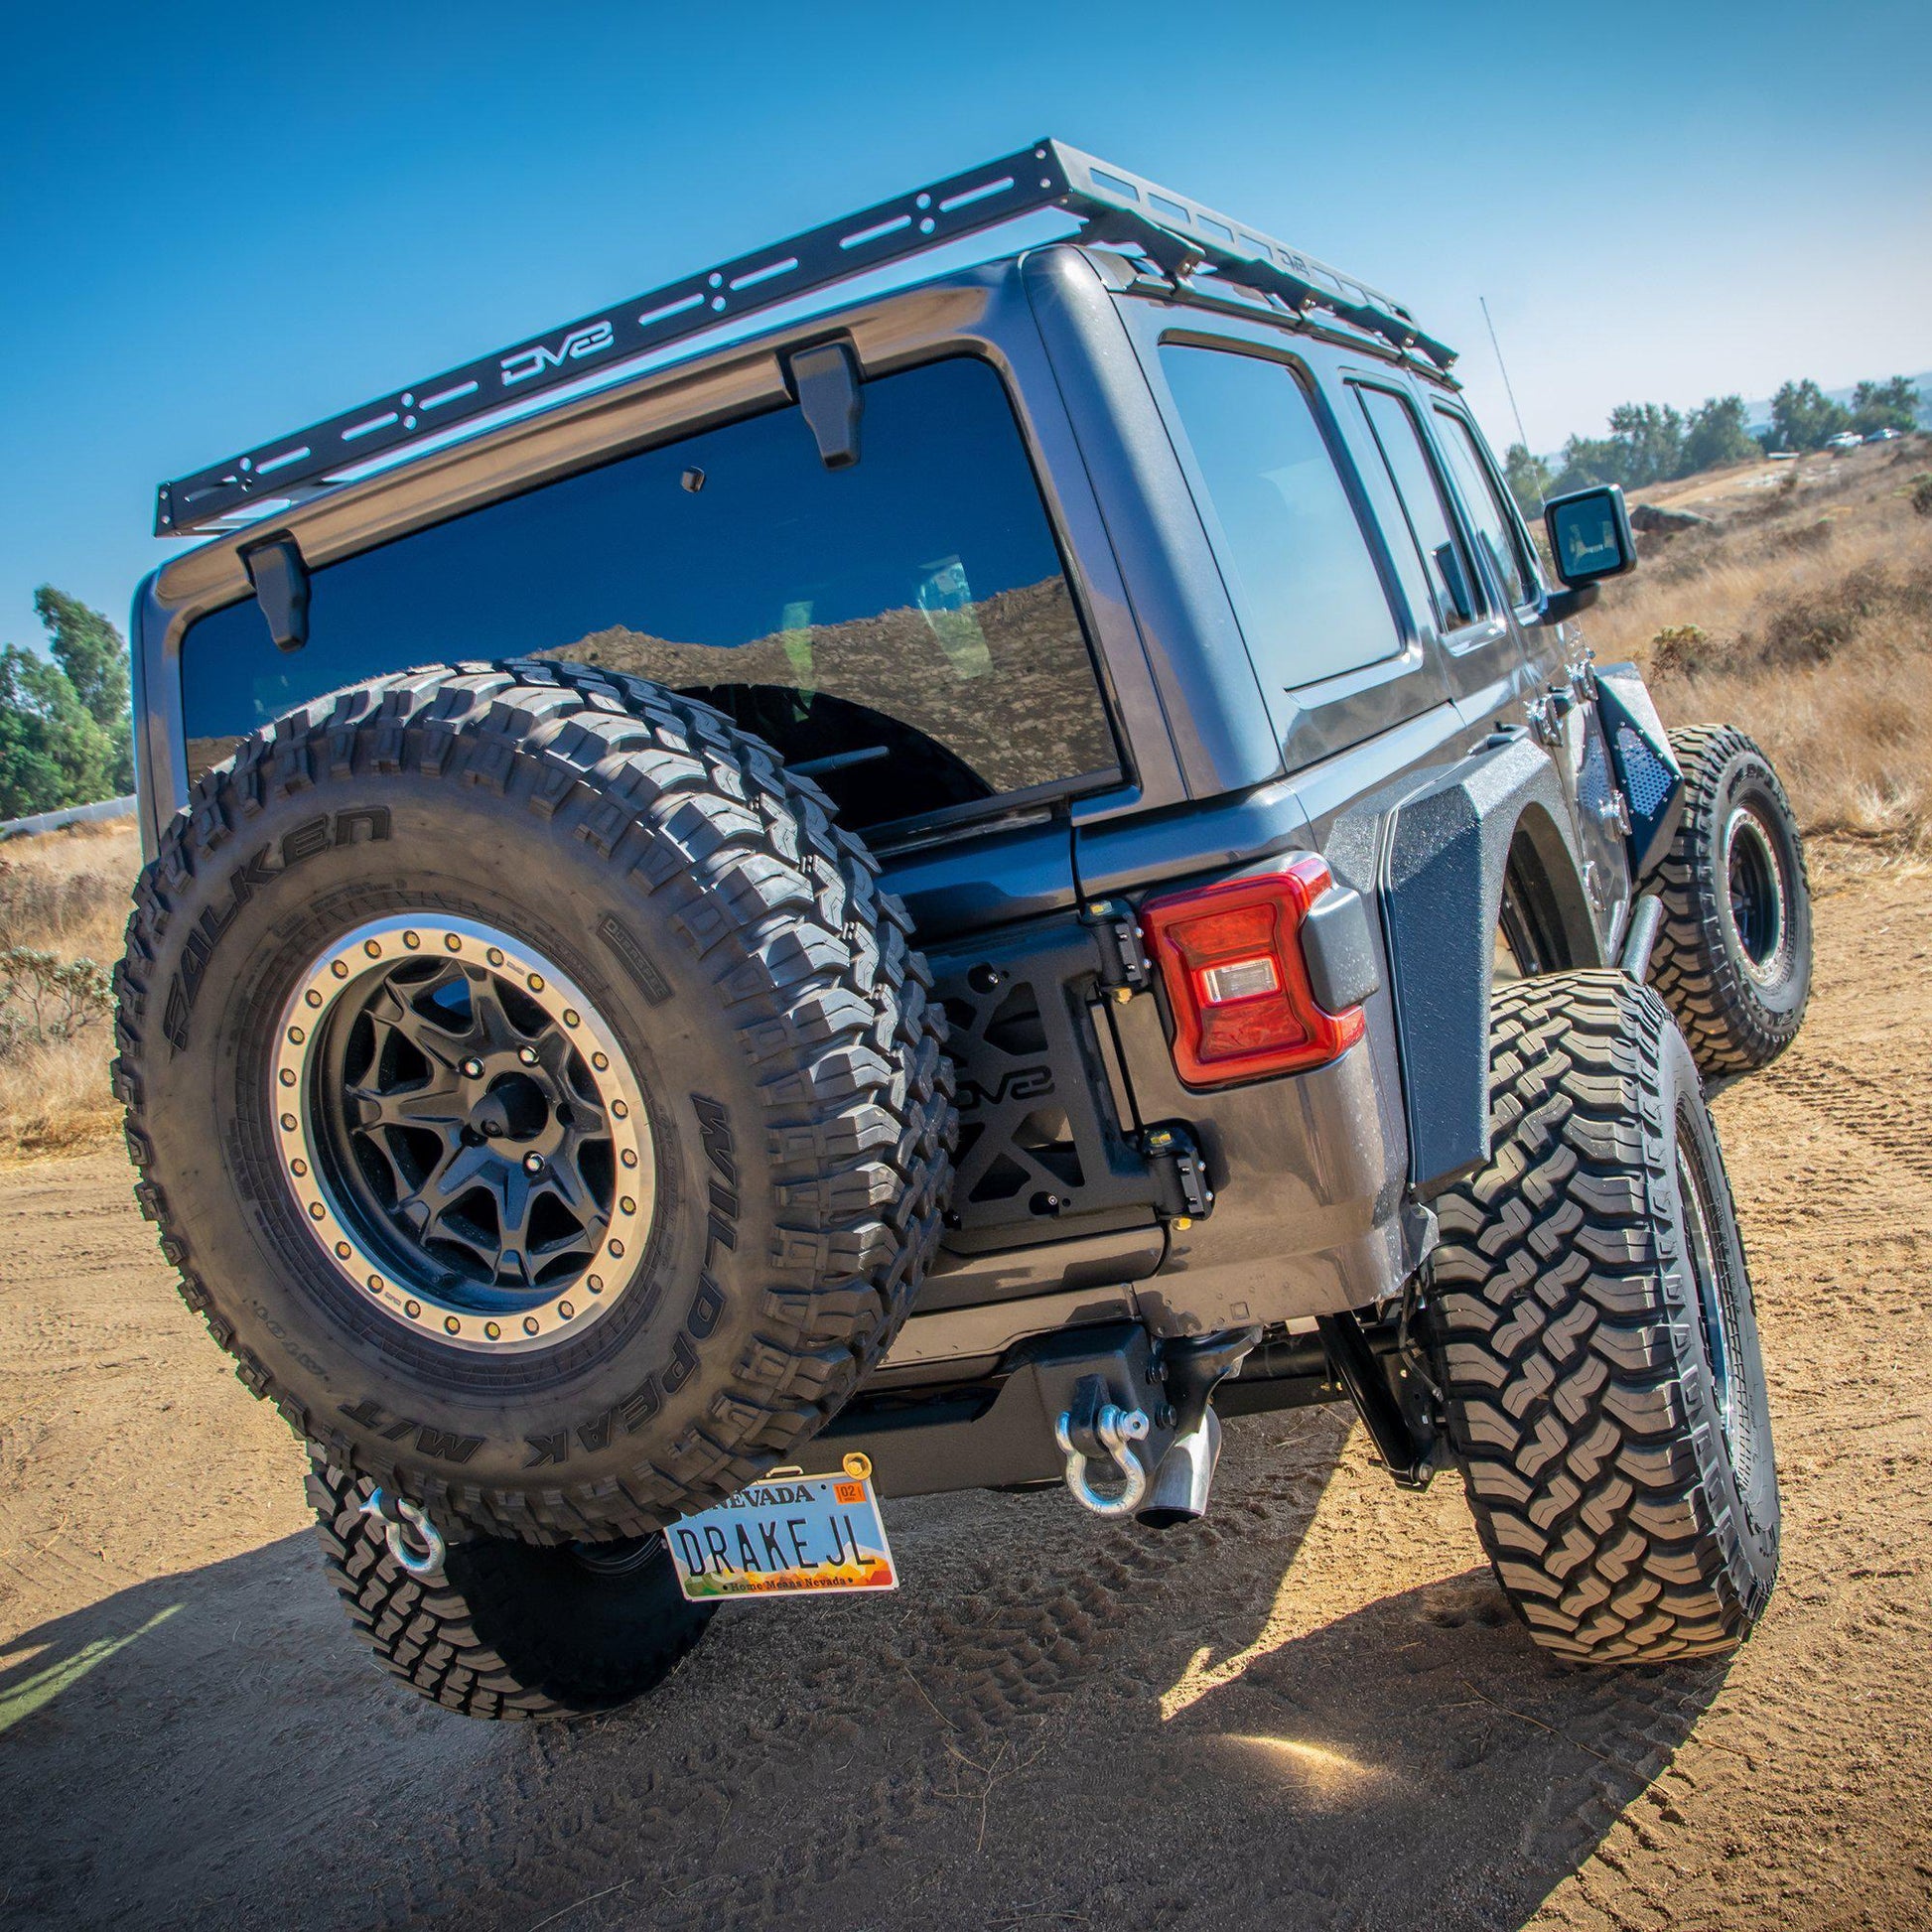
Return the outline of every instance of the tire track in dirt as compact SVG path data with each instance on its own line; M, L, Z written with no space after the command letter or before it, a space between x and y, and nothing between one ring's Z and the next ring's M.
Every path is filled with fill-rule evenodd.
M714 1882L702 1841L670 1867L654 1863L650 1875L666 1894L651 1912L654 1925L727 1928L794 1919L869 1855L902 1850L912 1834L972 1804L972 1773L996 1782L1104 1669L1134 1612L1159 1602L1181 1557L1119 1529L1083 1551L1084 1569L1044 1598L1029 1581L977 1566L967 1595L867 1657L868 1683L855 1687L851 1670L820 1662L800 1685L814 1700L803 1726L755 1726L734 1745L688 1754L630 1803L621 1794L564 1832L546 1833L541 1886L516 1901L535 1916L554 1900L558 1876L573 1872L618 1883L641 1837L704 1820L813 1782L814 1766L847 1753L866 1725L885 1720L924 1730L892 1775L840 1796L833 1830L815 1830L751 1881ZM398 1900L412 1920L472 1911L440 1885L418 1883ZM548 1788L555 1766L545 1762L517 1782L518 1809ZM524 1857L537 1849L519 1827Z
M1771 1092L1822 1114L1826 1119L1881 1151L1920 1181L1932 1186L1932 1101L1918 1081L1876 1078L1867 1068L1855 1067L1840 1058L1798 1047L1759 1077Z
M1126 1530L1103 1531L1096 1548L1078 1521L1048 1526L1035 1553L1086 1564L1050 1595L981 1564L968 1566L932 1613L866 1658L867 1685L854 1687L852 1670L819 1659L797 1684L814 1702L803 1726L758 1725L732 1745L686 1754L636 1793L613 1792L562 1830L525 1812L569 1776L569 1747L543 1748L514 1783L504 1826L533 1884L502 1893L500 1919L436 1879L411 1882L394 1895L398 1917L534 1926L579 1884L575 1926L634 1923L648 1896L648 1923L671 1928L792 1923L815 1914L859 1868L973 1839L999 1787L1038 1765L1044 1778L1105 1777L1105 1767L1084 1766L1099 1706L1133 1732L1133 1710L1166 1687L1123 1653L1141 1625L1178 1616L1189 1572L1239 1545L1242 1531L1209 1525L1156 1545ZM1487 1669L1468 1662L1457 1702L1476 1711L1486 1733L1459 1768L1555 1742L1571 1764L1562 1805L1548 1805L1523 1840L1533 1858L1567 1860L1584 1849L1662 1766L1702 1703L1673 1678L1600 1678L1546 1718L1517 1686L1481 1689ZM835 1785L830 1821L785 1841L758 1874L717 1873L707 1827L760 1808L797 1816L797 1796L854 1753L868 1725L891 1725L903 1745L856 1789ZM1479 1644L1514 1629L1487 1581L1453 1581L1434 1592L1425 1625L1466 1632ZM1350 1862L1302 1860L1295 1886L1301 1923L1352 1921ZM1222 1508L1277 1532L1282 1488L1305 1529L1314 1510L1305 1488L1244 1466ZM1338 1448L1342 1431L1326 1418L1310 1420L1324 1451ZM493 1864L497 1846L465 1836L467 1858ZM667 1862L663 1848L690 1827L682 1855ZM452 1860L431 1859L428 1871L449 1873Z

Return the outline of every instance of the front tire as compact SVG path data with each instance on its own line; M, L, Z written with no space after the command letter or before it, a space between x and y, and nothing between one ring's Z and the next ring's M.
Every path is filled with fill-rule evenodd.
M1655 994L1616 974L1583 971L1526 981L1495 992L1491 1054L1491 1163L1437 1202L1443 1234L1433 1265L1429 1325L1451 1438L1480 1535L1501 1586L1542 1646L1579 1662L1654 1661L1726 1651L1744 1638L1762 1614L1776 1580L1780 1515L1764 1379L1745 1260L1716 1134L1688 1045Z
M1729 726L1700 726L1670 734L1687 784L1684 813L1676 838L1650 881L1661 896L1665 917L1651 963L1650 980L1680 1023L1701 1070L1710 1078L1767 1066L1796 1038L1808 1001L1812 970L1811 905L1802 840L1788 798L1768 759L1752 740Z

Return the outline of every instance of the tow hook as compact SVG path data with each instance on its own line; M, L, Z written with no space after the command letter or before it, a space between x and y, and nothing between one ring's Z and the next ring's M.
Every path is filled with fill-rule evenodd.
M1095 1374L1082 1376L1075 1386L1070 1406L1058 1416L1054 1426L1055 1439L1066 1459L1065 1482L1073 1497L1090 1512L1105 1519L1132 1515L1147 1493L1150 1478L1140 1456L1130 1445L1146 1441L1151 1429L1150 1417L1140 1409L1124 1409L1110 1400L1105 1378ZM1095 1488L1087 1470L1089 1463L1110 1463L1121 1484L1118 1493L1105 1493Z
M1150 1412L1118 1403L1106 1377L1093 1373L1082 1375L1054 1426L1055 1439L1066 1459L1065 1483L1076 1500L1093 1514L1112 1520L1132 1515L1150 1529L1200 1519L1206 1512L1220 1446L1220 1427L1210 1403L1215 1387L1237 1368L1261 1338L1260 1326L1162 1342L1140 1373L1161 1392Z
M419 1506L401 1497L391 1498L378 1486L360 1506L359 1513L384 1524L389 1555L406 1573L422 1582L441 1578L447 1553L446 1540ZM421 1550L411 1549L412 1533Z

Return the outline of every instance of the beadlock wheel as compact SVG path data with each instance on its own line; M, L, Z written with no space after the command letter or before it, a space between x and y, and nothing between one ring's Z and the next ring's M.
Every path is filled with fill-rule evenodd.
M899 1328L939 1238L954 1128L943 1021L902 906L877 888L878 863L832 821L821 793L710 709L649 686L568 666L521 663L420 669L320 698L252 737L202 780L141 880L120 978L116 1072L142 1200L189 1299L254 1390L344 1477L421 1510L457 1555L474 1540L561 1549L554 1577L589 1575L564 1546L642 1538L785 1461L846 1400Z
M1740 805L1729 814L1725 831L1725 873L1731 916L1745 973L1761 985L1774 984L1786 970L1784 902L1786 888L1773 837L1755 811Z
M566 1328L583 1329L615 1306L635 1274L653 1216L653 1149L642 1092L615 1033L588 997L550 960L512 935L468 919L412 915L370 920L342 935L301 976L281 1017L271 1078L284 1173L296 1201L342 1276L396 1321L461 1348L504 1352L541 1348Z
M1812 963L1812 923L1802 839L1784 789L1764 753L1743 734L1726 725L1676 728L1670 738L1685 779L1684 810L1671 846L1641 884L1662 901L1663 921L1651 956L1650 979L1684 1032L1705 1077L1724 1077L1767 1065L1796 1038L1808 1001Z

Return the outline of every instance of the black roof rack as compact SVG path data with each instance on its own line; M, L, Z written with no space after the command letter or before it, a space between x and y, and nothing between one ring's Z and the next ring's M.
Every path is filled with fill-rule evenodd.
M1208 207L1049 139L592 315L509 348L431 377L159 487L154 531L161 536L204 532L241 522L256 502L300 500L332 485L346 469L744 316L1037 211L1059 208L1084 222L1081 238L1138 248L1176 280L1206 269L1217 279L1278 300L1299 314L1318 308L1405 350L1413 347L1447 370L1455 352L1418 331L1408 311L1379 292Z

